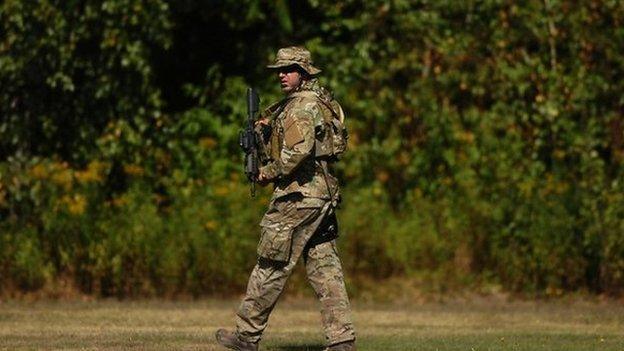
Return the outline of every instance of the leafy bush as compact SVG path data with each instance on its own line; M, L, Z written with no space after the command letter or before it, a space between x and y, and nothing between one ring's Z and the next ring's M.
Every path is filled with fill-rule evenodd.
M104 296L211 294L242 290L254 261L259 219L269 196L269 188L250 200L241 171L237 137L245 116L244 93L247 85L260 87L263 106L281 97L276 79L264 67L280 45L306 44L323 72L321 79L344 105L350 135L349 154L334 168L344 184L345 203L339 213L343 259L357 289L368 279L409 278L444 289L498 285L509 291L556 295L570 291L621 294L624 284L624 187L624 125L621 120L624 31L617 29L624 20L624 5L616 1L586 1L573 5L557 0L521 2L393 1L220 1L208 7L199 1L121 0L75 2L7 0L0 5L0 213L0 288L7 292L44 289L60 278L70 279L79 291Z

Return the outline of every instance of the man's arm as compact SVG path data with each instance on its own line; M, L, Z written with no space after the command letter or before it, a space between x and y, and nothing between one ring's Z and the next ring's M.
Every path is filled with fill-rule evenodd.
M271 162L265 166L260 168L260 180L266 182L273 181L277 178L290 175L306 158L311 156L314 148L314 109L308 108L292 110L286 117L284 121L284 136L280 158Z

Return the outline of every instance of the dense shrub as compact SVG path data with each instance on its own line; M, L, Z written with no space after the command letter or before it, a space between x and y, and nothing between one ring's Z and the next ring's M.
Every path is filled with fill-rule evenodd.
M0 4L0 270L3 292L53 290L59 280L69 280L81 292L104 296L201 295L242 290L254 258L258 222L270 194L269 188L251 199L241 172L237 136L245 115L244 95L247 84L261 88L263 106L279 98L278 83L264 67L278 47L294 43L308 46L323 71L322 79L344 105L350 134L349 152L335 168L344 184L345 201L339 213L343 259L356 287L365 286L366 279L406 278L440 287L501 285L505 290L555 295L571 291L620 294L624 286L624 166L623 81L624 5L617 1L586 0L573 4L556 0L459 2L455 1L224 1L208 3L191 0L26 1L8 0Z

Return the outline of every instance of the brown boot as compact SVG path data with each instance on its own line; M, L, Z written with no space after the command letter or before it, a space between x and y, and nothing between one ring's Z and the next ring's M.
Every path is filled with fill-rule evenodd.
M216 333L216 338L218 343L223 346L230 349L240 351L258 351L258 344L244 341L239 339L238 335L234 332L231 332L224 329L219 329Z
M351 341L342 342L337 344L331 345L323 351L356 351L355 343L352 339Z

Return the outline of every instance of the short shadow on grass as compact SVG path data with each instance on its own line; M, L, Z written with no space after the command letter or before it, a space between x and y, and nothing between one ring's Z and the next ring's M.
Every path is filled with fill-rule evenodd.
M271 350L280 351L322 351L324 348L324 346L317 344L311 344L309 345L281 345L271 348Z

